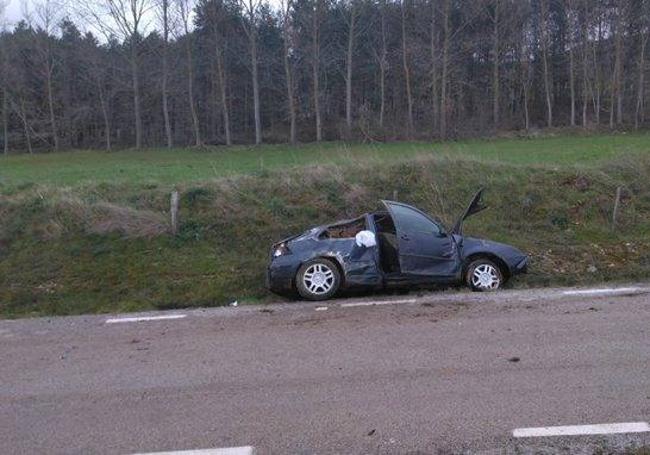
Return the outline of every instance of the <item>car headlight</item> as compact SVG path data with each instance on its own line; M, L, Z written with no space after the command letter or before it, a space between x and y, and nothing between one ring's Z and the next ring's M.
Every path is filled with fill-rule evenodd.
M276 257L291 254L291 253L286 244L282 243L275 248L273 252L273 256Z

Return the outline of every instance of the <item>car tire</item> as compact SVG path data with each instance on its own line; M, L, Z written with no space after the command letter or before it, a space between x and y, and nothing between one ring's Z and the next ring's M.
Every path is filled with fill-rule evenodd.
M471 262L466 269L465 278L466 283L474 292L486 292L498 290L502 287L505 281L504 279L504 275L499 266L492 261L486 258L480 258Z
M296 275L296 289L302 298L315 301L322 300L326 300L334 296L339 289L341 284L341 276L338 268L334 262L330 260L322 258L318 258L306 262L300 267Z

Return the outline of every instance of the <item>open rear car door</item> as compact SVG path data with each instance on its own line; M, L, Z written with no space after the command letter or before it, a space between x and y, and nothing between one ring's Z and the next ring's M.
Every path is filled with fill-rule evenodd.
M446 277L452 275L456 272L459 262L456 244L452 236L447 234L441 226L432 220L425 214L412 206L392 201L382 201L390 213L395 225L399 251L399 260L401 273L405 274Z

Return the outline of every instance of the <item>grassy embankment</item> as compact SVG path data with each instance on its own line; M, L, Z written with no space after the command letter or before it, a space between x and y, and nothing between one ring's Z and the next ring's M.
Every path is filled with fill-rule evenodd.
M375 209L379 198L390 198L396 189L400 200L417 205L450 223L480 185L488 188L486 201L492 208L468 221L466 233L512 243L532 254L531 274L515 282L515 286L583 283L605 280L628 281L650 277L650 135L458 142L445 144L327 145L320 146L247 148L103 153L89 152L34 156L18 156L0 159L0 315L6 317L222 305L234 300L255 301L268 299L264 286L264 267L271 242L309 226ZM169 234L167 215L171 189L181 190L181 230L175 238ZM618 229L610 229L610 219L617 185L625 188Z

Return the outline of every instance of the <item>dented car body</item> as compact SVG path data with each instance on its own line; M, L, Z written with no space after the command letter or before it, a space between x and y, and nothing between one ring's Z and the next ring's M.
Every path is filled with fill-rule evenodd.
M271 291L280 294L292 294L297 291L304 299L319 300L330 298L342 289L362 288L375 289L443 284L466 283L474 290L481 291L499 289L510 277L527 271L528 257L513 246L463 235L463 221L468 217L483 210L481 189L474 197L451 231L447 231L442 225L417 208L398 202L383 200L384 210L365 214L357 218L312 228L303 233L283 240L273 245L267 275L267 284ZM359 241L360 233L375 239L369 246Z

